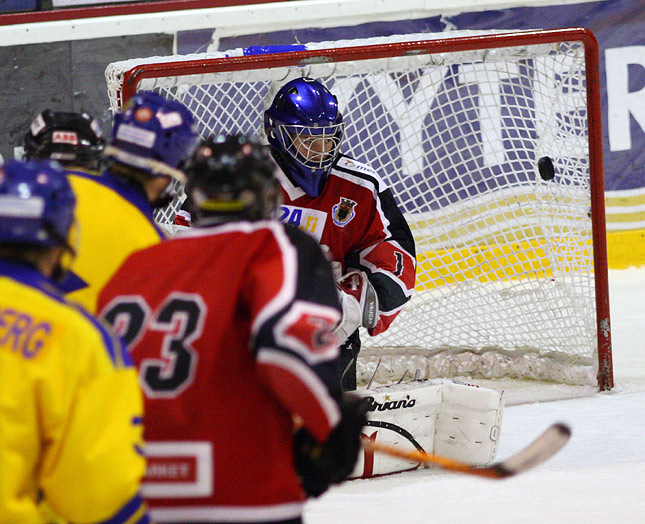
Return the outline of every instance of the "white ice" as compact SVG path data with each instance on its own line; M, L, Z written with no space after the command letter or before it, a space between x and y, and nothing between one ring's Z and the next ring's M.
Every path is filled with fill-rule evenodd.
M562 451L547 462L528 472L505 480L490 480L432 469L396 474L374 479L353 480L333 488L321 497L308 502L305 511L305 524L516 524L645 524L645 269L632 268L627 270L610 270L610 299L615 387L612 391L586 397L535 403L506 405L497 460L502 459L521 449L553 422L563 421L572 427L572 438Z

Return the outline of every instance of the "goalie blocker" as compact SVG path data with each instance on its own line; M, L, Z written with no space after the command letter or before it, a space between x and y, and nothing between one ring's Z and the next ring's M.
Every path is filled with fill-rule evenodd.
M447 380L426 380L356 391L359 395L369 398L370 403L367 425L363 429L364 438L399 447L404 450L417 450L439 455L473 465L482 466L491 463L495 458L498 446L504 403L504 392ZM363 451L350 478L364 478L419 468L420 463L370 451Z

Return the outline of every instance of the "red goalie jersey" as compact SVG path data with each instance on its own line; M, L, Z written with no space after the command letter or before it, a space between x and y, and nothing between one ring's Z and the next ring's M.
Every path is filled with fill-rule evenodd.
M388 328L404 304L410 299L415 282L416 269L415 246L411 231L396 203L390 190L372 168L347 156L341 155L329 172L327 180L321 194L315 198L308 195L280 171L277 175L283 190L283 201L279 218L282 222L294 225L313 236L320 244L328 247L331 258L341 263L343 275L349 268L364 270L378 295L380 315L377 325L369 331L371 335L379 334Z
M297 416L317 439L324 440L339 420L337 373L337 342L331 333L340 317L331 269L317 244L304 233L274 221L233 222L209 228L195 228L181 236L131 255L98 298L101 314L125 338L139 371L139 380L145 392L145 435L148 467L144 491L156 522L249 522L286 520L300 516L305 496L293 466L293 419Z

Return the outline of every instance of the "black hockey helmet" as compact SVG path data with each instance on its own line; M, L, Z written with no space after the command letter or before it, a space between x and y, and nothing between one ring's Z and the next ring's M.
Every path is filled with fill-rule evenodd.
M184 166L184 171L187 177L185 191L187 196L186 205L196 226L203 226L238 220L255 221L274 217L280 201L280 191L275 176L276 166L269 153L268 146L264 146L254 139L243 135L219 135L202 140Z
M68 166L72 165L94 170L99 168L105 143L100 126L96 120L86 112L81 113L67 112L55 112L47 109L36 116L24 138L23 142L26 159L52 159Z

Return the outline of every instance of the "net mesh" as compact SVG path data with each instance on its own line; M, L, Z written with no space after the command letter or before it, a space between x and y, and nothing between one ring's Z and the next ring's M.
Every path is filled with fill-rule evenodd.
M416 243L418 266L415 293L388 331L373 338L363 332L363 346L358 365L358 384L392 382L407 373L421 377L531 378L579 385L596 383L597 354L586 82L584 44L575 41L496 48L451 52L449 38L440 52L287 67L280 64L261 69L206 72L198 75L166 76L142 81L137 88L154 90L186 104L197 117L202 136L218 132L244 132L262 136L263 111L281 84L300 75L318 78L337 96L347 126L341 151L371 165L389 185L412 230ZM136 64L131 61L111 65L106 73L114 110L120 106L119 77ZM551 158L556 177L544 180L536 167L541 157ZM161 223L171 221L184 195L180 191L174 204L157 217ZM311 44L307 49L346 46L348 42ZM199 59L220 58L234 53L201 54ZM418 35L408 35L404 40L419 40ZM184 59L172 56L156 62ZM351 45L375 43L363 40Z

